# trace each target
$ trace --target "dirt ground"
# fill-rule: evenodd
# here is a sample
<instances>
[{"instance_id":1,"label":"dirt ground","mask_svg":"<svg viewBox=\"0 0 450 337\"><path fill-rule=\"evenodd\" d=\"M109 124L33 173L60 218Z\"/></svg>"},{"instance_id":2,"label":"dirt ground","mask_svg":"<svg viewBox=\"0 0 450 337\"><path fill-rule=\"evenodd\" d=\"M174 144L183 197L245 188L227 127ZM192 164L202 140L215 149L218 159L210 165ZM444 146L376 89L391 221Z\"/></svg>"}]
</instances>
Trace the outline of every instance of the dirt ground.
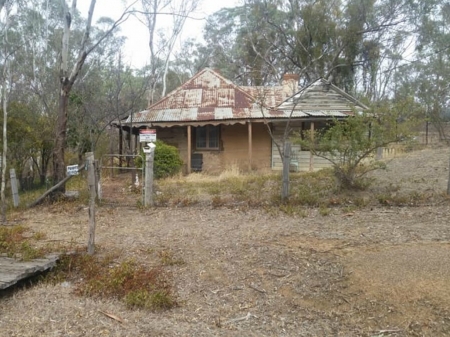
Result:
<instances>
[{"instance_id":1,"label":"dirt ground","mask_svg":"<svg viewBox=\"0 0 450 337\"><path fill-rule=\"evenodd\" d=\"M128 310L121 302L79 297L72 293L74 285L67 282L55 285L37 284L0 295L0 336L284 336L450 336L450 199L442 197L418 207L371 206L347 213L336 207L327 215L321 215L318 209L309 209L306 217L269 213L262 209L216 208L199 205L177 208L160 208L141 210L131 207L102 207L97 210L97 225L96 240L100 254L116 250L124 259L133 258L148 266L156 265L162 251L182 262L166 267L172 273L179 307L168 311L155 313L142 310ZM443 196L447 187L450 150L446 146L412 152L390 161L387 170L374 173L378 186L395 186L395 190ZM21 214L21 221L34 231L46 233L46 241L67 244L87 244L87 207L72 208L53 206L43 206ZM121 318L123 324L103 314L109 313Z\"/></svg>"}]
</instances>

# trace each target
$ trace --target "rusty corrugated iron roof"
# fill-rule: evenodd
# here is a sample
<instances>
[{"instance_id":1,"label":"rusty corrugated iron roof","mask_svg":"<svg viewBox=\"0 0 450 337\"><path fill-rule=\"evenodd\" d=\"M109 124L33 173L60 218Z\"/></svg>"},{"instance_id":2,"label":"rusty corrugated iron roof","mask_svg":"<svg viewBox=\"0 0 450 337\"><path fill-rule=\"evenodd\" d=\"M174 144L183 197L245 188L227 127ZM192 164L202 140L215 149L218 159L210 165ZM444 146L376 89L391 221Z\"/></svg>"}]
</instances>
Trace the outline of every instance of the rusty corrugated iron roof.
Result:
<instances>
[{"instance_id":1,"label":"rusty corrugated iron roof","mask_svg":"<svg viewBox=\"0 0 450 337\"><path fill-rule=\"evenodd\" d=\"M125 124L133 123L137 125L141 124L149 123L153 125L164 124L170 123L171 126L180 125L187 123L194 125L202 125L206 122L213 124L219 124L226 121L231 123L243 120L266 120L296 118L331 118L329 117L343 118L348 116L350 112L329 110L293 110L291 114L291 110L265 109L243 109L221 108L210 108L207 112L203 112L196 108L186 109L167 109L163 111L150 111L146 110L136 114L134 119L128 118Z\"/></svg>"},{"instance_id":2,"label":"rusty corrugated iron roof","mask_svg":"<svg viewBox=\"0 0 450 337\"><path fill-rule=\"evenodd\" d=\"M276 107L288 98L285 88L282 86L265 87L257 86L255 87L245 86L240 87L247 93L256 99L256 101L261 103L267 107Z\"/></svg>"},{"instance_id":3,"label":"rusty corrugated iron roof","mask_svg":"<svg viewBox=\"0 0 450 337\"><path fill-rule=\"evenodd\" d=\"M234 122L255 119L261 120L266 119L306 118L345 117L352 113L352 106L359 105L357 101L349 95L321 79L303 89L297 94L288 98L283 86L267 87L239 87L212 69L205 68L180 87L170 93L159 101L152 105L147 110L135 113L127 118L125 124L142 124L149 123L153 124L178 125L188 124L220 123L225 121ZM360 104L361 109L366 107Z\"/></svg>"},{"instance_id":4,"label":"rusty corrugated iron roof","mask_svg":"<svg viewBox=\"0 0 450 337\"><path fill-rule=\"evenodd\" d=\"M180 87L170 93L159 101L149 107L149 111L168 109L217 107L228 107L240 109L251 108L254 102L254 98L239 87L210 68L205 68L185 83Z\"/></svg>"}]
</instances>

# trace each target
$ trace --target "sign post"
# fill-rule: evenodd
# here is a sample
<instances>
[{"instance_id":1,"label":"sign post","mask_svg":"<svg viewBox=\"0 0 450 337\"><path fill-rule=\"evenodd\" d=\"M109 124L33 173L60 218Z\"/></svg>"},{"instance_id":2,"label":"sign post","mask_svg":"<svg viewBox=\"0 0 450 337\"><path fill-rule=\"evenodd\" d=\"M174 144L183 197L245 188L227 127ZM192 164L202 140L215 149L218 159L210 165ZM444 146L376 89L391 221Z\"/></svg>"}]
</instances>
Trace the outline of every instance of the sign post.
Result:
<instances>
[{"instance_id":1,"label":"sign post","mask_svg":"<svg viewBox=\"0 0 450 337\"><path fill-rule=\"evenodd\" d=\"M154 154L156 145L154 143L157 139L156 129L143 129L139 131L139 138L140 142L147 143L147 147L143 146L143 150L145 154L145 169L144 173L145 177L144 188L144 207L153 206L153 174Z\"/></svg>"},{"instance_id":2,"label":"sign post","mask_svg":"<svg viewBox=\"0 0 450 337\"><path fill-rule=\"evenodd\" d=\"M144 207L153 206L153 170L154 156L156 145L152 143L148 143L148 147L144 147L145 159L145 177L144 200Z\"/></svg>"}]
</instances>

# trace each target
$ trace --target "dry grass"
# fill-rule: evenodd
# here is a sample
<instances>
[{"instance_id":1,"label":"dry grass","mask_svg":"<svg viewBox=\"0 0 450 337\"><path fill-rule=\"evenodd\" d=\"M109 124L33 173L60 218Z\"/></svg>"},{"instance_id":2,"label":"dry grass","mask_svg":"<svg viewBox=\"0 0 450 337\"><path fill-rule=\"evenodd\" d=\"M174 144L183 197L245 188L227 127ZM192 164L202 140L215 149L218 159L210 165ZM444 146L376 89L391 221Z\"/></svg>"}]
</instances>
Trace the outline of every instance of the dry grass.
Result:
<instances>
[{"instance_id":1,"label":"dry grass","mask_svg":"<svg viewBox=\"0 0 450 337\"><path fill-rule=\"evenodd\" d=\"M75 293L84 296L114 299L122 300L129 308L143 308L153 310L170 309L176 305L176 301L172 293L170 275L163 269L158 267L148 269L131 260L116 262L115 256L107 255L106 257L90 256L83 253L77 253L73 254L66 254L62 256L56 269L51 272L46 279L54 283L63 282L73 282L76 286Z\"/></svg>"},{"instance_id":2,"label":"dry grass","mask_svg":"<svg viewBox=\"0 0 450 337\"><path fill-rule=\"evenodd\" d=\"M324 211L328 209L339 207L348 212L363 208L380 206L417 206L439 202L446 198L441 194L436 193L432 190L400 191L398 185L389 185L382 187L372 178L372 183L365 190L355 191L339 191L332 170L326 170L311 172L291 173L290 178L290 199L282 203L280 198L281 186L281 173L273 173L261 175L254 173L243 173L235 168L216 176L207 175L202 173L195 173L185 177L179 176L157 181L157 188L156 205L161 206L180 206L184 207L193 205L219 207L265 207L271 214L280 210L292 215L302 214L305 207L317 207Z\"/></svg>"},{"instance_id":3,"label":"dry grass","mask_svg":"<svg viewBox=\"0 0 450 337\"><path fill-rule=\"evenodd\" d=\"M37 247L35 243L36 241L44 239L46 235L42 232L30 233L29 229L20 225L9 227L0 227L0 254L3 254L9 257L13 257L25 261L43 257L49 252L49 248L45 249L41 247Z\"/></svg>"},{"instance_id":4,"label":"dry grass","mask_svg":"<svg viewBox=\"0 0 450 337\"><path fill-rule=\"evenodd\" d=\"M278 204L279 176L249 176L242 174L195 184L179 179L158 182L160 194L170 189L166 203L172 206L141 209L125 207L99 207L97 211L97 257L101 265L101 272L93 272L95 282L85 289L81 286L88 275L79 270L57 282L14 291L0 299L0 319L4 336L153 336L362 336L367 337L450 336L450 286L447 281L449 277L450 203L442 194L448 178L448 151L440 149L408 154L388 164L388 171L374 173L377 183L360 195L336 194L326 173L292 175L293 186L303 186L294 197L295 203ZM24 226L41 235L43 242L58 242L69 247L85 247L87 238L87 209L82 205L59 203L21 213ZM143 310L128 304L124 295L113 298L101 295L116 286L131 265L146 271L161 268L167 273L177 306L167 311ZM394 197L413 196L412 191L427 198L414 197L415 205L401 202L401 207L380 203L376 197L385 193ZM173 208L172 201L183 197L198 200L195 205ZM150 297L135 291L129 300L145 303ZM263 207L249 205L250 198L261 201ZM97 288L104 289L92 297L87 295ZM153 300L159 303L159 295Z\"/></svg>"}]
</instances>

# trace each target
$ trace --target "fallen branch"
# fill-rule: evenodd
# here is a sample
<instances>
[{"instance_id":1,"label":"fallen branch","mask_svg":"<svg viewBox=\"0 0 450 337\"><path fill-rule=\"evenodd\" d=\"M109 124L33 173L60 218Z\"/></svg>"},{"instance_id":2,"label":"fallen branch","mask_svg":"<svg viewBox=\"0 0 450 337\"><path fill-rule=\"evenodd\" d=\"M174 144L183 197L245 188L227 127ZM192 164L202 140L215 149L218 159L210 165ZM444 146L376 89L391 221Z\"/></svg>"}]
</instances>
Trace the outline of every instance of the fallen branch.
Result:
<instances>
[{"instance_id":1,"label":"fallen branch","mask_svg":"<svg viewBox=\"0 0 450 337\"><path fill-rule=\"evenodd\" d=\"M390 330L382 330L374 331L374 333L381 334L389 334L402 332L402 330L400 329L392 329Z\"/></svg>"},{"instance_id":2,"label":"fallen branch","mask_svg":"<svg viewBox=\"0 0 450 337\"><path fill-rule=\"evenodd\" d=\"M115 320L121 323L122 324L123 324L123 320L119 317L115 315L105 312L101 310L99 310L99 312L110 318Z\"/></svg>"},{"instance_id":3,"label":"fallen branch","mask_svg":"<svg viewBox=\"0 0 450 337\"><path fill-rule=\"evenodd\" d=\"M231 290L240 291L240 290L244 290L244 287L238 286L234 286L236 287L232 287Z\"/></svg>"},{"instance_id":4,"label":"fallen branch","mask_svg":"<svg viewBox=\"0 0 450 337\"><path fill-rule=\"evenodd\" d=\"M261 292L259 293L264 293L265 295L266 291L264 289L260 289L255 286L256 285L251 284L248 286L256 291Z\"/></svg>"},{"instance_id":5,"label":"fallen branch","mask_svg":"<svg viewBox=\"0 0 450 337\"><path fill-rule=\"evenodd\" d=\"M73 177L73 175L71 175L66 177L51 188L48 190L46 192L33 202L31 204L27 205L27 208L31 208L39 204L50 194L66 183L67 181ZM78 168L78 172L79 172L84 169L84 166L79 166Z\"/></svg>"},{"instance_id":6,"label":"fallen branch","mask_svg":"<svg viewBox=\"0 0 450 337\"><path fill-rule=\"evenodd\" d=\"M247 320L251 318L252 317L258 318L256 317L258 316L252 315L249 311L246 316L233 319L229 320L225 322L224 323L224 324L228 324L237 322Z\"/></svg>"},{"instance_id":7,"label":"fallen branch","mask_svg":"<svg viewBox=\"0 0 450 337\"><path fill-rule=\"evenodd\" d=\"M292 275L290 273L286 274L278 274L270 272L268 272L269 275L280 278L286 278L290 276Z\"/></svg>"}]
</instances>

